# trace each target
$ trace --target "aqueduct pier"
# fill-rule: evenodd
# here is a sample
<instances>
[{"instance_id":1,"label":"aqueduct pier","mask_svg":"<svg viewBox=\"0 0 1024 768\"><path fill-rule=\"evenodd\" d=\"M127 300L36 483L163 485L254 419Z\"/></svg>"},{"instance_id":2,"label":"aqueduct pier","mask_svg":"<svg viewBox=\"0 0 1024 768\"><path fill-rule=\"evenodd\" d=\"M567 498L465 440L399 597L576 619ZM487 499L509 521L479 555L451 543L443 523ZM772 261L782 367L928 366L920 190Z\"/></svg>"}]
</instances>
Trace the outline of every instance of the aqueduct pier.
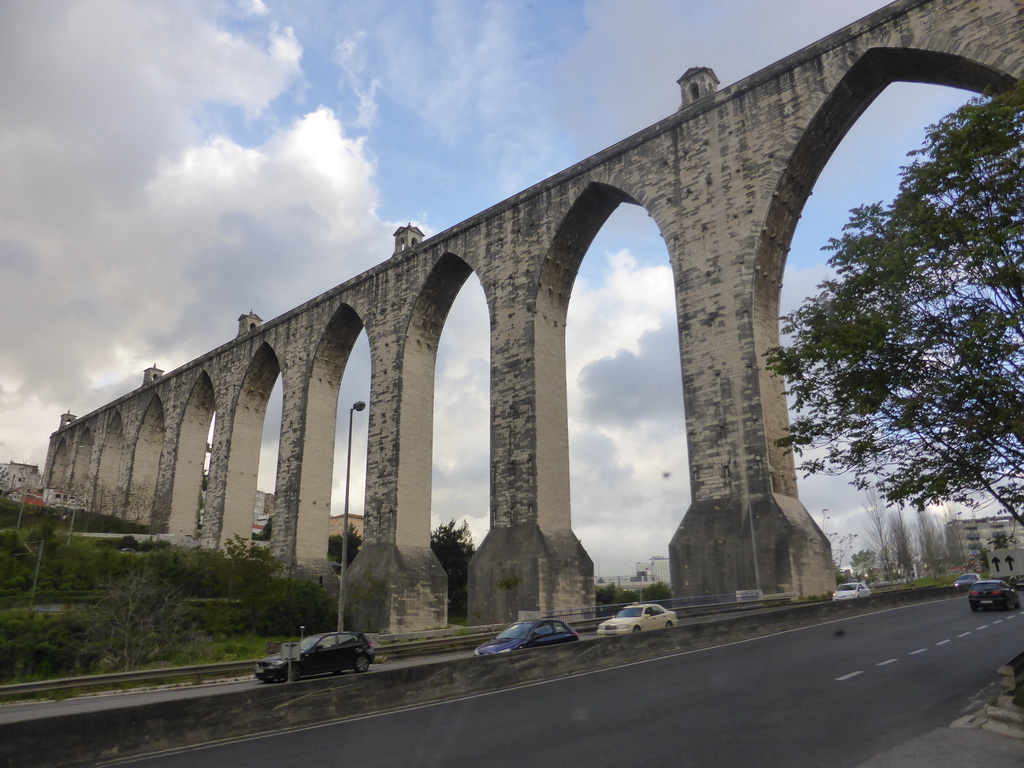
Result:
<instances>
[{"instance_id":1,"label":"aqueduct pier","mask_svg":"<svg viewBox=\"0 0 1024 768\"><path fill-rule=\"evenodd\" d=\"M490 529L470 567L470 621L500 622L520 611L587 605L592 599L592 562L571 528L564 341L565 318L575 277L590 242L619 204L642 205L661 231L673 270L693 500L670 544L672 587L676 596L761 588L767 592L823 593L833 585L829 543L798 500L794 457L774 443L788 428L783 386L763 369L763 354L778 342L778 302L787 250L802 208L819 173L850 127L883 88L900 80L980 91L1010 87L1024 71L1024 0L900 0L721 91L711 69L692 68L680 79L682 105L675 114L422 243L416 228L399 229L392 258L268 322L243 314L236 339L166 374L151 368L140 388L78 419L67 413L49 443L45 482L119 505L142 498L163 532L194 533L210 422L216 413L201 541L207 547L250 532L264 414L272 386L281 376L283 395L272 550L281 560L313 578L327 573L326 544L339 387L355 339L366 330L371 352L365 542L350 571L351 614L361 628L396 632L446 623L446 576L429 548L433 380L436 348L448 311L468 275L478 275L490 317Z\"/></svg>"}]
</instances>

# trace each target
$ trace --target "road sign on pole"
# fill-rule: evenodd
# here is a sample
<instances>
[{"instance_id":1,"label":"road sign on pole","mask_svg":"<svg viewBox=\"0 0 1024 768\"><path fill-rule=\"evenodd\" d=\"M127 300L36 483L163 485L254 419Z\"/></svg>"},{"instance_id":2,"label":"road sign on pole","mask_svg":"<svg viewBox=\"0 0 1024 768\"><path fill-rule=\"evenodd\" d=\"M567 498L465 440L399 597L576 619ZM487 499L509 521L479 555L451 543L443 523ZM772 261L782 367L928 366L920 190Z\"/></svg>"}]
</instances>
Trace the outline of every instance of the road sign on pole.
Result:
<instances>
[{"instance_id":1,"label":"road sign on pole","mask_svg":"<svg viewBox=\"0 0 1024 768\"><path fill-rule=\"evenodd\" d=\"M992 578L1007 579L1024 576L1024 550L995 550L989 554L990 571Z\"/></svg>"}]
</instances>

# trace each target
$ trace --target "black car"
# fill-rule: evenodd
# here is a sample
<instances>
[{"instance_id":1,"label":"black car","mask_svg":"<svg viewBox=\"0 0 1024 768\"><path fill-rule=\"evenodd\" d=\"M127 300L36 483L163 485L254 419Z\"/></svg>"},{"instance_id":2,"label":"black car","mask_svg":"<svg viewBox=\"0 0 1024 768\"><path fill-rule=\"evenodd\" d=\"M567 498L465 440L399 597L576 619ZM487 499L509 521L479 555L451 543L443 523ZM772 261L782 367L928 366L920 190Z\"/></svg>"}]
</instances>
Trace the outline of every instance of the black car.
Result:
<instances>
[{"instance_id":1,"label":"black car","mask_svg":"<svg viewBox=\"0 0 1024 768\"><path fill-rule=\"evenodd\" d=\"M993 579L984 579L973 582L968 593L969 603L972 611L976 611L982 608L994 608L999 607L1005 610L1021 608L1020 598L1012 586L1005 581Z\"/></svg>"},{"instance_id":2,"label":"black car","mask_svg":"<svg viewBox=\"0 0 1024 768\"><path fill-rule=\"evenodd\" d=\"M303 677L327 673L338 674L346 670L366 672L376 656L372 642L366 635L357 632L334 632L305 637L300 644L300 659L291 662L291 670L289 674L289 664L278 652L256 662L255 677L264 682L291 680L296 681Z\"/></svg>"}]
</instances>

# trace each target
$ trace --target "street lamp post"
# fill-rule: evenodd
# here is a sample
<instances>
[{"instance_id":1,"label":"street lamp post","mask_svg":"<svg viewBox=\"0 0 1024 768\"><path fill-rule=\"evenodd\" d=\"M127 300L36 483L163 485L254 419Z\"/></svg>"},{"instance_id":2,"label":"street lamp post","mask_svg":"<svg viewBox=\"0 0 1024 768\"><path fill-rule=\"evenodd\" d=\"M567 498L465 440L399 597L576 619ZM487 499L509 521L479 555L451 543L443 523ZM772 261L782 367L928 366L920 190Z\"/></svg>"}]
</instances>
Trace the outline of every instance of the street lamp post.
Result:
<instances>
[{"instance_id":1,"label":"street lamp post","mask_svg":"<svg viewBox=\"0 0 1024 768\"><path fill-rule=\"evenodd\" d=\"M366 403L362 401L357 401L351 406L348 427L345 486L343 512L343 529L341 562L339 572L339 591L338 604L337 631L341 632L344 628L344 611L347 589L348 532L349 524L349 495L351 460L351 451L353 416L355 411L361 411L365 409Z\"/></svg>"}]
</instances>

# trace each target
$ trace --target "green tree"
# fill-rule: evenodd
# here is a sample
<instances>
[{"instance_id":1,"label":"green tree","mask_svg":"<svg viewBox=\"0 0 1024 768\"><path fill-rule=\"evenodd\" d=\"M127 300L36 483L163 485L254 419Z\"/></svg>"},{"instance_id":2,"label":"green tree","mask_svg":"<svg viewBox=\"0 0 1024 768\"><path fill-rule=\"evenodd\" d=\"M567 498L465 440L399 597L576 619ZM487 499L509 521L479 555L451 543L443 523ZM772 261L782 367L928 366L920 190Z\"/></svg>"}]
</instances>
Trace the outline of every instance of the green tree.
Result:
<instances>
[{"instance_id":1,"label":"green tree","mask_svg":"<svg viewBox=\"0 0 1024 768\"><path fill-rule=\"evenodd\" d=\"M642 600L649 601L668 599L672 598L671 589L668 585L661 581L657 581L642 588L641 593Z\"/></svg>"},{"instance_id":2,"label":"green tree","mask_svg":"<svg viewBox=\"0 0 1024 768\"><path fill-rule=\"evenodd\" d=\"M878 566L878 558L875 552L871 550L866 549L858 552L851 556L851 569L855 577L863 579L869 579L871 574Z\"/></svg>"},{"instance_id":3,"label":"green tree","mask_svg":"<svg viewBox=\"0 0 1024 768\"><path fill-rule=\"evenodd\" d=\"M431 532L431 548L448 577L448 611L450 616L465 616L468 608L468 571L469 563L475 552L475 545L467 521L463 520L458 527L453 519L447 523L441 524Z\"/></svg>"},{"instance_id":4,"label":"green tree","mask_svg":"<svg viewBox=\"0 0 1024 768\"><path fill-rule=\"evenodd\" d=\"M791 345L768 352L768 367L785 378L797 413L785 442L804 457L803 469L811 472L852 473L859 487L875 485L887 500L920 508L946 499L972 506L994 500L1024 524L1024 219L1024 81L1013 90L993 98L976 99L930 128L924 145L902 171L900 190L892 205L873 204L855 210L840 239L832 239L830 263L837 276L819 286L821 293L782 320Z\"/></svg>"},{"instance_id":5,"label":"green tree","mask_svg":"<svg viewBox=\"0 0 1024 768\"><path fill-rule=\"evenodd\" d=\"M266 547L236 535L224 545L225 555L219 574L225 596L238 602L248 615L251 633L255 635L259 628L262 614L267 603L278 600L278 592L286 587L282 575L284 567Z\"/></svg>"},{"instance_id":6,"label":"green tree","mask_svg":"<svg viewBox=\"0 0 1024 768\"><path fill-rule=\"evenodd\" d=\"M360 549L363 542L363 538L359 534L354 526L350 524L348 530L348 537L347 558L350 565ZM328 558L336 562L340 562L342 557L342 551L344 539L341 535L330 535L328 542Z\"/></svg>"},{"instance_id":7,"label":"green tree","mask_svg":"<svg viewBox=\"0 0 1024 768\"><path fill-rule=\"evenodd\" d=\"M613 604L615 601L617 586L613 583L608 583L595 586L595 605L604 605Z\"/></svg>"}]
</instances>

